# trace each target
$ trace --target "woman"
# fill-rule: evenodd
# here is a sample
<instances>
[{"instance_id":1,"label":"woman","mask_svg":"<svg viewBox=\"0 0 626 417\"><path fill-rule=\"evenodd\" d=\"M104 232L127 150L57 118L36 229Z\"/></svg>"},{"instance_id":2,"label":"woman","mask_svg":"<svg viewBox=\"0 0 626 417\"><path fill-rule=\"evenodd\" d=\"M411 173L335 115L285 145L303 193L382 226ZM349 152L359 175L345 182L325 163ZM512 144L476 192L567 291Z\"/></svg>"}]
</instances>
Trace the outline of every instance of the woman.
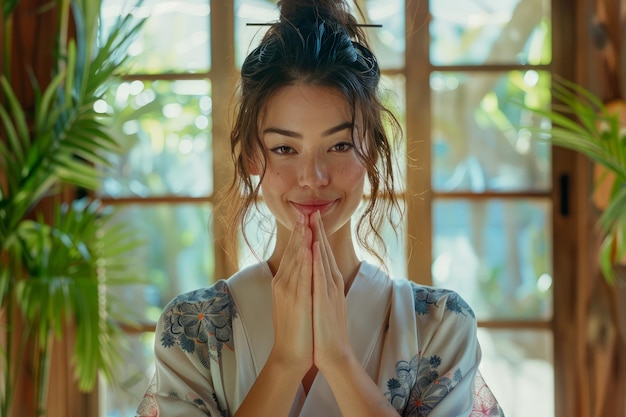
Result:
<instances>
[{"instance_id":1,"label":"woman","mask_svg":"<svg viewBox=\"0 0 626 417\"><path fill-rule=\"evenodd\" d=\"M155 346L156 375L138 410L140 416L414 416L456 416L501 415L501 410L476 372L480 359L474 313L456 293L389 279L382 269L358 259L353 239L352 220L362 200L367 179L370 197L356 227L358 243L374 254L381 240L378 231L383 219L396 209L391 145L384 124L398 127L395 120L378 99L379 68L361 30L343 0L281 0L281 20L272 26L257 48L251 52L242 66L240 95L231 142L237 173L227 201L233 202L233 235L245 225L260 193L276 222L275 246L269 258L209 287L176 297L165 309L158 324ZM478 397L476 387L485 394Z\"/></svg>"}]
</instances>

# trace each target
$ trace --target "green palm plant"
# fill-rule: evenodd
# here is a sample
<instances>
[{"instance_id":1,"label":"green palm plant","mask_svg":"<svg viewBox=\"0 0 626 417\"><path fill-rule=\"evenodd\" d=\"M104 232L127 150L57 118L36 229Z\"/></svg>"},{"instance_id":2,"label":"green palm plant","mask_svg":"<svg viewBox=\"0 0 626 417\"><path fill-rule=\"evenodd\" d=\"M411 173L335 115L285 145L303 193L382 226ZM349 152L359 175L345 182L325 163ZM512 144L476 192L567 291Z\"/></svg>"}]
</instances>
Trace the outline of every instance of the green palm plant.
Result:
<instances>
[{"instance_id":1,"label":"green palm plant","mask_svg":"<svg viewBox=\"0 0 626 417\"><path fill-rule=\"evenodd\" d=\"M538 127L530 128L534 133L556 145L584 154L603 170L596 187L608 186L608 200L599 218L598 225L603 237L599 252L599 265L606 280L610 283L616 283L616 266L626 259L626 128L618 113L589 91L573 82L562 79L555 79L551 90L555 103L550 110L526 107L533 112L549 121L551 125L547 127Z\"/></svg>"},{"instance_id":2,"label":"green palm plant","mask_svg":"<svg viewBox=\"0 0 626 417\"><path fill-rule=\"evenodd\" d=\"M117 71L126 59L125 51L143 22L129 14L120 17L105 34L100 21L101 0L57 0L59 19L56 58L51 82L45 87L35 86L35 106L32 112L25 110L12 89L10 78L0 76L0 247L0 310L5 327L0 329L7 341L0 349L0 417L9 416L26 340L35 340L34 400L38 415L44 415L50 336L63 337L68 322L75 331L74 368L79 388L87 391L93 388L100 371L110 378L117 358L121 333L117 323L129 320L118 313L124 310L107 293L106 287L136 282L128 253L138 245L127 225L111 223L112 213L97 200L83 199L63 204L61 194L67 185L91 191L98 187L101 174L99 167L108 165L107 154L119 152L119 144L107 133L107 114L99 113L93 108L111 82L118 78ZM3 1L4 27L10 29L11 14L19 1ZM55 203L52 215L37 214L36 208L44 198ZM4 64L11 58L8 42L4 47ZM74 24L75 36L68 40L69 24ZM13 324L19 314L22 330ZM8 29L3 39L11 39Z\"/></svg>"}]
</instances>

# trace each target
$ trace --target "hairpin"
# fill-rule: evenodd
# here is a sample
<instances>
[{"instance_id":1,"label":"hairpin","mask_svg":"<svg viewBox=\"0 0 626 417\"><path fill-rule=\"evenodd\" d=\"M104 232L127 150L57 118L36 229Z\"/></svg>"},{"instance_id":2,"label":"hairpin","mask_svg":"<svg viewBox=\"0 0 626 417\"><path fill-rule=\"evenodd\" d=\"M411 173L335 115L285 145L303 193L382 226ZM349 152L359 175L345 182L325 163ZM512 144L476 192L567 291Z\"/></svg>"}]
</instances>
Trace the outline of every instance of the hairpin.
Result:
<instances>
[{"instance_id":1,"label":"hairpin","mask_svg":"<svg viewBox=\"0 0 626 417\"><path fill-rule=\"evenodd\" d=\"M358 27L375 28L381 28L384 26L381 24L355 24L354 26ZM271 26L277 23L246 23L246 26Z\"/></svg>"}]
</instances>

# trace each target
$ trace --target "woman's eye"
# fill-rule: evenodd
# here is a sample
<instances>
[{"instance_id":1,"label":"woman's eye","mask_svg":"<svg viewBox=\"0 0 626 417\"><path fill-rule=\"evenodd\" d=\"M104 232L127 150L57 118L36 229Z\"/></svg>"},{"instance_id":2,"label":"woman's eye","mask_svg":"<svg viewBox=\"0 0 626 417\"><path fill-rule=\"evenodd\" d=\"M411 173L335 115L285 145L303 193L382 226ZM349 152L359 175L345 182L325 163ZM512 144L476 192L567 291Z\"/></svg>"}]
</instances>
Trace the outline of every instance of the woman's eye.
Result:
<instances>
[{"instance_id":1,"label":"woman's eye","mask_svg":"<svg viewBox=\"0 0 626 417\"><path fill-rule=\"evenodd\" d=\"M353 143L347 142L340 142L342 143L335 144L332 148L333 151L340 152L346 152L350 150L354 147Z\"/></svg>"},{"instance_id":2,"label":"woman's eye","mask_svg":"<svg viewBox=\"0 0 626 417\"><path fill-rule=\"evenodd\" d=\"M294 152L294 151L291 147L283 145L282 145L271 149L272 152L279 154L290 154Z\"/></svg>"}]
</instances>

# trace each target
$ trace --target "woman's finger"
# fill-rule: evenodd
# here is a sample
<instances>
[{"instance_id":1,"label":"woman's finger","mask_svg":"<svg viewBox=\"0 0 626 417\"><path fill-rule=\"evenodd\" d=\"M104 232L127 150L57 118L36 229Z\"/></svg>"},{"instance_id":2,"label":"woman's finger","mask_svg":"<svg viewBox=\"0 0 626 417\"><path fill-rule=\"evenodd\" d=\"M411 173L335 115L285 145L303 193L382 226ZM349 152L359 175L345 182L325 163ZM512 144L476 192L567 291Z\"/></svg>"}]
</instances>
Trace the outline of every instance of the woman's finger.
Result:
<instances>
[{"instance_id":1,"label":"woman's finger","mask_svg":"<svg viewBox=\"0 0 626 417\"><path fill-rule=\"evenodd\" d=\"M298 261L300 257L303 237L304 221L304 214L299 213L293 230L287 244L276 274L274 278L276 281L287 280L298 272Z\"/></svg>"},{"instance_id":2,"label":"woman's finger","mask_svg":"<svg viewBox=\"0 0 626 417\"><path fill-rule=\"evenodd\" d=\"M324 263L324 269L328 280L333 283L339 288L343 288L343 278L338 268L327 236L324 227L321 217L318 210L316 218L318 232L316 233L321 244L321 252Z\"/></svg>"},{"instance_id":3,"label":"woman's finger","mask_svg":"<svg viewBox=\"0 0 626 417\"><path fill-rule=\"evenodd\" d=\"M290 360L299 367L308 370L313 362L312 296L311 291L311 252L310 245L312 233L305 221L304 215L299 215L273 281L273 312L274 342L273 351L282 357Z\"/></svg>"},{"instance_id":4,"label":"woman's finger","mask_svg":"<svg viewBox=\"0 0 626 417\"><path fill-rule=\"evenodd\" d=\"M298 258L300 268L298 276L296 280L296 286L297 296L311 298L312 296L312 276L314 267L313 264L313 255L311 247L312 245L312 232L308 225L303 224L302 237L300 244L299 254Z\"/></svg>"}]
</instances>

